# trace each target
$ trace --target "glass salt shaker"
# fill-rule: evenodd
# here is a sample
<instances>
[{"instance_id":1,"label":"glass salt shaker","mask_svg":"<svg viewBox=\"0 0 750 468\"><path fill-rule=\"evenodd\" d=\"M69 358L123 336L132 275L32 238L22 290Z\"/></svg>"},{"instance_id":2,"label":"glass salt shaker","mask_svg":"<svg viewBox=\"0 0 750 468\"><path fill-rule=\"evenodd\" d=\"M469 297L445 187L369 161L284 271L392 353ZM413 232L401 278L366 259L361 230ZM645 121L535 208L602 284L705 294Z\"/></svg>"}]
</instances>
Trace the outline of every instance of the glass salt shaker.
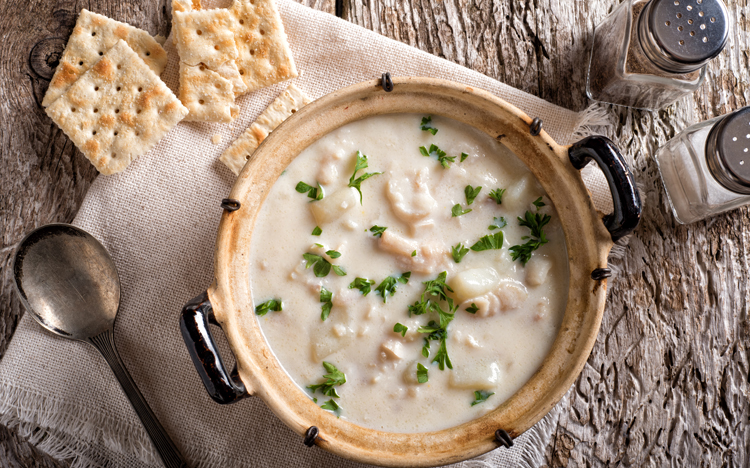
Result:
<instances>
[{"instance_id":1,"label":"glass salt shaker","mask_svg":"<svg viewBox=\"0 0 750 468\"><path fill-rule=\"evenodd\" d=\"M645 109L659 109L692 92L700 86L705 75L706 64L723 50L728 36L728 12L722 0L625 0L595 29L587 80L587 95L593 100Z\"/></svg>"},{"instance_id":2,"label":"glass salt shaker","mask_svg":"<svg viewBox=\"0 0 750 468\"><path fill-rule=\"evenodd\" d=\"M730 114L722 116L691 126L669 141L659 149L655 157L672 210L678 222L686 224L750 203L750 105Z\"/></svg>"}]
</instances>

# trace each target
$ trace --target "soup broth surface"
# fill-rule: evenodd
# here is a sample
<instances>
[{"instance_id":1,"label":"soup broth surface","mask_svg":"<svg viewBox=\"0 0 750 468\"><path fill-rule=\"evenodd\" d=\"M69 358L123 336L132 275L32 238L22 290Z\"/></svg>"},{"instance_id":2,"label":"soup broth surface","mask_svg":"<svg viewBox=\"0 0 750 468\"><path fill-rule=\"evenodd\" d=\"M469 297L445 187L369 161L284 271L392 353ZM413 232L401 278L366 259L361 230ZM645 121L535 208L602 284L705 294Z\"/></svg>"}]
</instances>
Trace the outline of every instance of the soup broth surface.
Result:
<instances>
[{"instance_id":1,"label":"soup broth surface","mask_svg":"<svg viewBox=\"0 0 750 468\"><path fill-rule=\"evenodd\" d=\"M251 295L264 336L286 372L311 399L341 418L369 428L393 432L422 432L439 430L462 424L493 410L512 395L539 369L555 338L568 300L568 264L563 232L555 208L526 166L507 148L480 131L449 118L434 116L422 126L424 115L394 114L366 118L335 130L305 149L276 181L263 205L253 231L250 263ZM367 168L354 172L359 154L366 155ZM366 173L381 173L359 181L362 197L353 185ZM273 300L281 300L282 311L274 310Z\"/></svg>"}]
</instances>

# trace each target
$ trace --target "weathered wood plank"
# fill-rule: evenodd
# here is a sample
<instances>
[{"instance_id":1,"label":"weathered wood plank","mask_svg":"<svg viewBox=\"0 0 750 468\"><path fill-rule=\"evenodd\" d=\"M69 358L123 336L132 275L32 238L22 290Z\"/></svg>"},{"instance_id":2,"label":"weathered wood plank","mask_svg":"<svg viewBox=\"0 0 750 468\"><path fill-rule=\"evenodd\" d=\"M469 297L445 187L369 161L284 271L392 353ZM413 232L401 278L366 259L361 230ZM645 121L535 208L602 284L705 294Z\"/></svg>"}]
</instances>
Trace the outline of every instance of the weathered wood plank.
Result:
<instances>
[{"instance_id":1,"label":"weathered wood plank","mask_svg":"<svg viewBox=\"0 0 750 468\"><path fill-rule=\"evenodd\" d=\"M633 237L623 258L610 260L618 275L610 280L610 295L599 338L585 369L562 404L560 417L547 450L547 466L596 466L612 464L659 466L749 466L750 458L748 355L748 245L750 226L747 208L687 227L676 225L670 213L652 156L658 147L686 126L748 104L748 36L747 1L727 1L735 23L727 50L710 65L705 83L694 96L655 114L608 106L612 126L601 129L614 139L631 161L645 197L644 221ZM586 106L585 79L593 28L619 1L571 2L566 0L408 1L371 0L365 3L345 1L345 19L468 67L564 107L579 110Z\"/></svg>"},{"instance_id":2,"label":"weathered wood plank","mask_svg":"<svg viewBox=\"0 0 750 468\"><path fill-rule=\"evenodd\" d=\"M153 34L169 35L171 4L170 0L138 1L91 0L84 3L66 0L7 0L0 3L0 113L0 150L2 157L0 168L0 266L0 359L4 353L21 316L23 310L13 291L10 265L14 248L26 232L38 226L53 222L71 222L89 186L96 176L96 171L61 131L46 116L40 105L62 49L74 25L79 9L86 8L144 29ZM56 467L61 465L30 445L13 431L0 426L0 467ZM335 13L335 0L300 0L304 4L329 13Z\"/></svg>"}]
</instances>

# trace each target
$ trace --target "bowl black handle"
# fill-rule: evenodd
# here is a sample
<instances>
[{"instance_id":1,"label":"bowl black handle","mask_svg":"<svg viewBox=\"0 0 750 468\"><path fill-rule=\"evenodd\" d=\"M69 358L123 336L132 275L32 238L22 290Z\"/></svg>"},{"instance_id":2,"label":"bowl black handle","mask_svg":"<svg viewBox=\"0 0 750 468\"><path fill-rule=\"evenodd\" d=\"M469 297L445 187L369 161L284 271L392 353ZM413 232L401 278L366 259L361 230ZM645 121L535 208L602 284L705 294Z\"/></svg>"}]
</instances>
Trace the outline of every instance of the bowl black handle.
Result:
<instances>
[{"instance_id":1,"label":"bowl black handle","mask_svg":"<svg viewBox=\"0 0 750 468\"><path fill-rule=\"evenodd\" d=\"M571 163L578 170L582 170L591 159L595 160L602 170L608 182L613 200L614 210L611 214L604 216L603 221L613 240L616 241L632 232L638 225L641 219L642 205L638 191L635 184L634 178L623 157L611 140L602 136L589 136L571 146L568 152Z\"/></svg>"},{"instance_id":2,"label":"bowl black handle","mask_svg":"<svg viewBox=\"0 0 750 468\"><path fill-rule=\"evenodd\" d=\"M182 335L196 369L209 395L217 402L221 404L227 404L235 402L250 395L239 378L236 368L229 374L226 369L209 329L209 324L220 326L215 317L207 292L204 292L186 304L181 312L180 325Z\"/></svg>"}]
</instances>

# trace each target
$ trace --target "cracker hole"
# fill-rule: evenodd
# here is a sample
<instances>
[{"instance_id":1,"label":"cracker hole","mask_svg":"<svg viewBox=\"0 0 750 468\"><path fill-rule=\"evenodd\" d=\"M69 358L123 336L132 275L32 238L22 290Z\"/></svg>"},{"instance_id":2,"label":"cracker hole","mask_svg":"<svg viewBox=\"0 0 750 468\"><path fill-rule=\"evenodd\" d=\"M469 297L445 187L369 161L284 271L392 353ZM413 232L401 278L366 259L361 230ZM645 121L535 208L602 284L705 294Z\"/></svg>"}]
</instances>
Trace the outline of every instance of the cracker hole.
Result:
<instances>
[{"instance_id":1,"label":"cracker hole","mask_svg":"<svg viewBox=\"0 0 750 468\"><path fill-rule=\"evenodd\" d=\"M291 112L291 113L295 113L296 111L296 109L292 109Z\"/></svg>"},{"instance_id":2,"label":"cracker hole","mask_svg":"<svg viewBox=\"0 0 750 468\"><path fill-rule=\"evenodd\" d=\"M71 112L76 112L76 108L72 107L74 108L71 108Z\"/></svg>"},{"instance_id":3,"label":"cracker hole","mask_svg":"<svg viewBox=\"0 0 750 468\"><path fill-rule=\"evenodd\" d=\"M81 66L85 63L83 61L79 61L79 66Z\"/></svg>"},{"instance_id":4,"label":"cracker hole","mask_svg":"<svg viewBox=\"0 0 750 468\"><path fill-rule=\"evenodd\" d=\"M202 35L202 30L197 30L196 33L198 35Z\"/></svg>"},{"instance_id":5,"label":"cracker hole","mask_svg":"<svg viewBox=\"0 0 750 468\"><path fill-rule=\"evenodd\" d=\"M117 67L118 71L119 70L121 69L121 65L118 64Z\"/></svg>"},{"instance_id":6,"label":"cracker hole","mask_svg":"<svg viewBox=\"0 0 750 468\"><path fill-rule=\"evenodd\" d=\"M239 24L244 25L244 21L245 20L241 19L239 20Z\"/></svg>"},{"instance_id":7,"label":"cracker hole","mask_svg":"<svg viewBox=\"0 0 750 468\"><path fill-rule=\"evenodd\" d=\"M200 99L202 100L199 100L199 104L203 105L204 104L204 100Z\"/></svg>"},{"instance_id":8,"label":"cracker hole","mask_svg":"<svg viewBox=\"0 0 750 468\"><path fill-rule=\"evenodd\" d=\"M255 50L253 49L254 50L250 50L250 54L253 55L255 55Z\"/></svg>"},{"instance_id":9,"label":"cracker hole","mask_svg":"<svg viewBox=\"0 0 750 468\"><path fill-rule=\"evenodd\" d=\"M205 71L205 67L202 63L199 67L200 72L201 71Z\"/></svg>"},{"instance_id":10,"label":"cracker hole","mask_svg":"<svg viewBox=\"0 0 750 468\"><path fill-rule=\"evenodd\" d=\"M219 83L216 83L215 86L216 88L220 88L221 87Z\"/></svg>"},{"instance_id":11,"label":"cracker hole","mask_svg":"<svg viewBox=\"0 0 750 468\"><path fill-rule=\"evenodd\" d=\"M91 35L91 36L95 36L96 34L96 32L92 32Z\"/></svg>"},{"instance_id":12,"label":"cracker hole","mask_svg":"<svg viewBox=\"0 0 750 468\"><path fill-rule=\"evenodd\" d=\"M118 135L118 133L116 130L113 135L116 136Z\"/></svg>"},{"instance_id":13,"label":"cracker hole","mask_svg":"<svg viewBox=\"0 0 750 468\"><path fill-rule=\"evenodd\" d=\"M99 56L103 56L103 52L101 51L99 51L98 54Z\"/></svg>"},{"instance_id":14,"label":"cracker hole","mask_svg":"<svg viewBox=\"0 0 750 468\"><path fill-rule=\"evenodd\" d=\"M240 69L239 72L241 75L244 75L245 73L244 69Z\"/></svg>"},{"instance_id":15,"label":"cracker hole","mask_svg":"<svg viewBox=\"0 0 750 468\"><path fill-rule=\"evenodd\" d=\"M112 153L112 158L116 158L117 156L117 154L116 153Z\"/></svg>"},{"instance_id":16,"label":"cracker hole","mask_svg":"<svg viewBox=\"0 0 750 468\"><path fill-rule=\"evenodd\" d=\"M217 44L214 48L215 50L219 50L219 46Z\"/></svg>"},{"instance_id":17,"label":"cracker hole","mask_svg":"<svg viewBox=\"0 0 750 468\"><path fill-rule=\"evenodd\" d=\"M138 90L138 92L142 92L142 87L139 87Z\"/></svg>"},{"instance_id":18,"label":"cracker hole","mask_svg":"<svg viewBox=\"0 0 750 468\"><path fill-rule=\"evenodd\" d=\"M136 112L138 114L140 114L142 110L141 109L137 109Z\"/></svg>"},{"instance_id":19,"label":"cracker hole","mask_svg":"<svg viewBox=\"0 0 750 468\"><path fill-rule=\"evenodd\" d=\"M99 109L98 111L98 108L96 108L92 111L95 113L98 113Z\"/></svg>"},{"instance_id":20,"label":"cracker hole","mask_svg":"<svg viewBox=\"0 0 750 468\"><path fill-rule=\"evenodd\" d=\"M98 91L99 89L98 85L97 87L96 85L94 88L95 91Z\"/></svg>"},{"instance_id":21,"label":"cracker hole","mask_svg":"<svg viewBox=\"0 0 750 468\"><path fill-rule=\"evenodd\" d=\"M141 133L136 131L135 134L135 136L139 136L140 134Z\"/></svg>"},{"instance_id":22,"label":"cracker hole","mask_svg":"<svg viewBox=\"0 0 750 468\"><path fill-rule=\"evenodd\" d=\"M115 113L119 113L120 111L120 109L115 109Z\"/></svg>"},{"instance_id":23,"label":"cracker hole","mask_svg":"<svg viewBox=\"0 0 750 468\"><path fill-rule=\"evenodd\" d=\"M121 87L119 86L115 89L118 91L122 90L121 89Z\"/></svg>"},{"instance_id":24,"label":"cracker hole","mask_svg":"<svg viewBox=\"0 0 750 468\"><path fill-rule=\"evenodd\" d=\"M148 56L152 55L151 54L150 51L147 51L145 55Z\"/></svg>"},{"instance_id":25,"label":"cracker hole","mask_svg":"<svg viewBox=\"0 0 750 468\"><path fill-rule=\"evenodd\" d=\"M96 135L97 133L97 132L95 129L92 133L92 135Z\"/></svg>"},{"instance_id":26,"label":"cracker hole","mask_svg":"<svg viewBox=\"0 0 750 468\"><path fill-rule=\"evenodd\" d=\"M261 35L265 35L265 31L263 29L259 29L261 30L259 31Z\"/></svg>"}]
</instances>

